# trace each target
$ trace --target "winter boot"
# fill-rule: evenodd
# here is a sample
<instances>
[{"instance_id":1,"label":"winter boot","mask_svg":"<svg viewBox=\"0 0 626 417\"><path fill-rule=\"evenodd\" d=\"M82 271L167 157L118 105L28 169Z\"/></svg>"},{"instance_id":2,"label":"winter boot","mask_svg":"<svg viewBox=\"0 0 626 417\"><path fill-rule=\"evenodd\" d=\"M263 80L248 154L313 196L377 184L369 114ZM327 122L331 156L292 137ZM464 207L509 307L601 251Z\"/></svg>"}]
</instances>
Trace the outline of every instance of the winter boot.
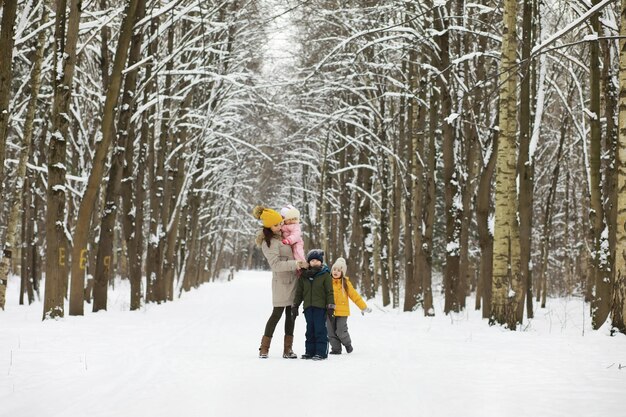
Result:
<instances>
[{"instance_id":1,"label":"winter boot","mask_svg":"<svg viewBox=\"0 0 626 417\"><path fill-rule=\"evenodd\" d=\"M267 358L270 346L271 341L271 337L263 336L262 338L261 345L259 349L259 358Z\"/></svg>"},{"instance_id":2,"label":"winter boot","mask_svg":"<svg viewBox=\"0 0 626 417\"><path fill-rule=\"evenodd\" d=\"M346 351L347 353L351 353L353 350L353 349L352 345L348 345L347 347L346 345Z\"/></svg>"},{"instance_id":3,"label":"winter boot","mask_svg":"<svg viewBox=\"0 0 626 417\"><path fill-rule=\"evenodd\" d=\"M297 355L293 352L292 348L293 344L293 335L289 336L290 335L285 335L284 338L284 345L283 358L296 359L297 359Z\"/></svg>"}]
</instances>

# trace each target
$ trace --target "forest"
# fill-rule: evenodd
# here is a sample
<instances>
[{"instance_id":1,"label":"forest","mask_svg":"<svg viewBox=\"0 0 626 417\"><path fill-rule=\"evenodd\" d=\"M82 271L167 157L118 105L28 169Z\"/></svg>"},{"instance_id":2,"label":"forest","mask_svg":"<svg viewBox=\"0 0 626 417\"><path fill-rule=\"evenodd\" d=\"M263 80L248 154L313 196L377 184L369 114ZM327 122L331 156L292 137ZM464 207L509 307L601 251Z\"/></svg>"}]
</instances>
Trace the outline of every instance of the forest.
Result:
<instances>
[{"instance_id":1,"label":"forest","mask_svg":"<svg viewBox=\"0 0 626 417\"><path fill-rule=\"evenodd\" d=\"M479 309L486 323L516 330L552 297L575 296L589 303L593 329L609 324L613 333L626 331L626 0L97 0L1 0L0 14L0 242L4 245L0 267L0 306L4 311L7 280L20 280L20 304L43 299L43 320L107 309L107 295L117 276L130 282L129 309L176 300L182 294L234 271L268 268L253 239L260 226L250 213L258 203L277 209L289 202L300 209L306 248L323 248L330 260L345 256L354 283L365 298L382 297L383 305L430 316ZM444 293L443 312L433 306L433 292Z\"/></svg>"}]
</instances>

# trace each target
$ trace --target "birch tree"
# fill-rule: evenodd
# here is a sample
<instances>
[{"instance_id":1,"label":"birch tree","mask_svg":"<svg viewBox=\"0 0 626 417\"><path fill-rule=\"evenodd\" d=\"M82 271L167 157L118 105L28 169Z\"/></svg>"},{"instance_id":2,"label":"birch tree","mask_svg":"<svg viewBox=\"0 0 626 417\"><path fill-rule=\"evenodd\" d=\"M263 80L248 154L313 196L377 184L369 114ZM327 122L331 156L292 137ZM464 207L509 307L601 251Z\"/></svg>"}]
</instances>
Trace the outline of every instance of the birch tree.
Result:
<instances>
[{"instance_id":1,"label":"birch tree","mask_svg":"<svg viewBox=\"0 0 626 417\"><path fill-rule=\"evenodd\" d=\"M494 247L493 260L493 278L490 322L505 324L513 331L517 326L517 306L522 295L520 286L519 227L517 223L516 158L517 108L517 74L516 70L517 46L517 2L513 0L504 0L504 25L502 43L502 57L500 67L500 92L499 131L496 170Z\"/></svg>"}]
</instances>

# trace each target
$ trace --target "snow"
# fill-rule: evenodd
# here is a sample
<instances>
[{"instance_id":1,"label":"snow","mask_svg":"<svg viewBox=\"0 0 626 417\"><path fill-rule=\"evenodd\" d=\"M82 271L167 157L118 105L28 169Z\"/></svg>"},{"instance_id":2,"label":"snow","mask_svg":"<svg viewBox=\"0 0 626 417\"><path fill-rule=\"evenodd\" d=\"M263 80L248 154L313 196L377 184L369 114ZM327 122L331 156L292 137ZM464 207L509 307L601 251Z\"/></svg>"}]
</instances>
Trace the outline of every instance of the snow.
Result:
<instances>
[{"instance_id":1,"label":"snow","mask_svg":"<svg viewBox=\"0 0 626 417\"><path fill-rule=\"evenodd\" d=\"M534 155L536 151L541 130L542 119L544 111L545 95L545 83L547 68L545 61L547 55L542 54L539 60L539 79L536 94L536 99L535 114L533 126L533 130L529 146L529 158L528 162L530 166L533 164Z\"/></svg>"},{"instance_id":2,"label":"snow","mask_svg":"<svg viewBox=\"0 0 626 417\"><path fill-rule=\"evenodd\" d=\"M446 253L450 255L451 256L458 256L460 248L459 243L456 241L452 241L447 243L446 248Z\"/></svg>"},{"instance_id":3,"label":"snow","mask_svg":"<svg viewBox=\"0 0 626 417\"><path fill-rule=\"evenodd\" d=\"M483 56L484 54L483 52L473 51L453 60L451 64L457 65L465 61L470 60Z\"/></svg>"},{"instance_id":4,"label":"snow","mask_svg":"<svg viewBox=\"0 0 626 417\"><path fill-rule=\"evenodd\" d=\"M466 3L465 8L468 9L473 8L478 9L478 13L481 14L491 13L491 12L495 11L495 9L481 4L475 3Z\"/></svg>"},{"instance_id":5,"label":"snow","mask_svg":"<svg viewBox=\"0 0 626 417\"><path fill-rule=\"evenodd\" d=\"M190 416L383 416L409 415L438 417L607 416L624 415L623 396L626 389L626 336L608 337L608 328L590 331L589 309L579 298L548 299L547 309L536 308L536 318L515 332L488 325L474 309L448 316L442 313L443 301L435 290L435 317L424 317L421 310L406 313L383 306L379 298L367 302L374 312L361 317L353 305L349 324L355 352L332 357L322 362L282 359L283 321L278 324L268 360L256 358L263 329L271 310L271 276L269 272L245 271L237 273L233 281L207 284L168 304L143 306L139 311L129 312L129 282L117 280L114 291L109 291L109 311L92 314L87 304L85 316L41 321L42 302L27 306L18 306L19 277L9 279L6 310L0 313L3 326L0 341L0 416L22 417L41 415L60 417L148 416L153 417ZM296 322L294 351L302 355L305 326L301 315Z\"/></svg>"},{"instance_id":6,"label":"snow","mask_svg":"<svg viewBox=\"0 0 626 417\"><path fill-rule=\"evenodd\" d=\"M534 46L531 52L533 56L572 30L586 21L592 15L598 11L601 10L608 5L614 1L612 0L602 0L583 14L576 19L545 39L541 43Z\"/></svg>"},{"instance_id":7,"label":"snow","mask_svg":"<svg viewBox=\"0 0 626 417\"><path fill-rule=\"evenodd\" d=\"M610 271L609 255L610 257L609 234L608 226L605 226L601 234L600 241L600 254L599 252L600 260L600 265L604 265Z\"/></svg>"},{"instance_id":8,"label":"snow","mask_svg":"<svg viewBox=\"0 0 626 417\"><path fill-rule=\"evenodd\" d=\"M62 132L56 131L51 134L51 138L53 138L57 141L61 142L65 142L65 139L61 133Z\"/></svg>"},{"instance_id":9,"label":"snow","mask_svg":"<svg viewBox=\"0 0 626 417\"><path fill-rule=\"evenodd\" d=\"M461 114L455 113L451 113L451 114L443 120L447 121L445 122L451 125L460 115Z\"/></svg>"},{"instance_id":10,"label":"snow","mask_svg":"<svg viewBox=\"0 0 626 417\"><path fill-rule=\"evenodd\" d=\"M584 36L583 40L585 41L589 41L589 42L593 41L597 41L598 39L598 38L597 34L593 33L595 34L589 34L585 36Z\"/></svg>"},{"instance_id":11,"label":"snow","mask_svg":"<svg viewBox=\"0 0 626 417\"><path fill-rule=\"evenodd\" d=\"M593 120L597 120L598 118L597 114L594 112L593 112L586 108L584 108L583 111L589 118Z\"/></svg>"}]
</instances>

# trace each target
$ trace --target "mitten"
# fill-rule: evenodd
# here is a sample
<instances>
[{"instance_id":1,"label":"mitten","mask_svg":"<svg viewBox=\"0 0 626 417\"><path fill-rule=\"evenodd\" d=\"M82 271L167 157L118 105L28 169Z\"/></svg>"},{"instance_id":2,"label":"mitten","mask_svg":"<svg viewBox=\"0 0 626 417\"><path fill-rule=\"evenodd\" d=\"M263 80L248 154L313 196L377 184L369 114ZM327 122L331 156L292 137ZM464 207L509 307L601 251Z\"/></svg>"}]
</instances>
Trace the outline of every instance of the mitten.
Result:
<instances>
[{"instance_id":1,"label":"mitten","mask_svg":"<svg viewBox=\"0 0 626 417\"><path fill-rule=\"evenodd\" d=\"M329 319L332 319L334 316L335 308L335 304L328 304L327 307L327 315Z\"/></svg>"},{"instance_id":2,"label":"mitten","mask_svg":"<svg viewBox=\"0 0 626 417\"><path fill-rule=\"evenodd\" d=\"M299 260L298 259L297 264L298 269L308 269L309 265L306 261Z\"/></svg>"},{"instance_id":3,"label":"mitten","mask_svg":"<svg viewBox=\"0 0 626 417\"><path fill-rule=\"evenodd\" d=\"M290 244L288 239L283 239L282 242L284 245L288 245Z\"/></svg>"},{"instance_id":4,"label":"mitten","mask_svg":"<svg viewBox=\"0 0 626 417\"><path fill-rule=\"evenodd\" d=\"M361 314L364 315L366 313L371 313L372 311L372 309L368 307L365 308L361 310Z\"/></svg>"}]
</instances>

